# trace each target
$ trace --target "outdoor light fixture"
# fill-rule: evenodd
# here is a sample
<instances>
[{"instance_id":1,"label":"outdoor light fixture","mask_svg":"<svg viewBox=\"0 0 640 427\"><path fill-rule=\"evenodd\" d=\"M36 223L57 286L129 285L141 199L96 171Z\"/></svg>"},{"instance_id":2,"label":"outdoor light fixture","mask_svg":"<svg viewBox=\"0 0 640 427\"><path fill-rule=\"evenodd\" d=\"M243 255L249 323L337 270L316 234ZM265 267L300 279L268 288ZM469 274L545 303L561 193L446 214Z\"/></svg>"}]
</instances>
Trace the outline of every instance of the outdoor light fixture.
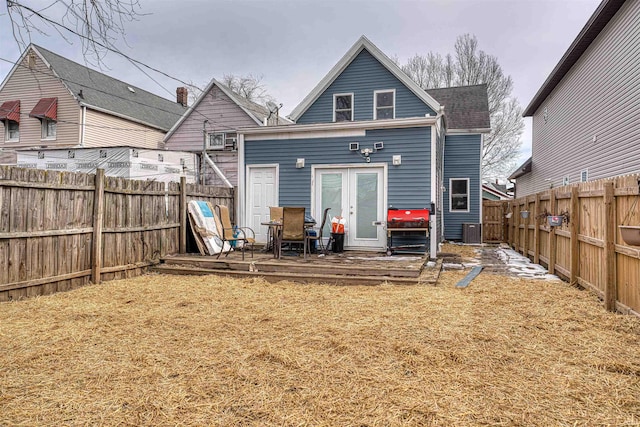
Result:
<instances>
[{"instance_id":1,"label":"outdoor light fixture","mask_svg":"<svg viewBox=\"0 0 640 427\"><path fill-rule=\"evenodd\" d=\"M303 158L298 158L296 161L296 168L300 169L305 167L305 159Z\"/></svg>"}]
</instances>

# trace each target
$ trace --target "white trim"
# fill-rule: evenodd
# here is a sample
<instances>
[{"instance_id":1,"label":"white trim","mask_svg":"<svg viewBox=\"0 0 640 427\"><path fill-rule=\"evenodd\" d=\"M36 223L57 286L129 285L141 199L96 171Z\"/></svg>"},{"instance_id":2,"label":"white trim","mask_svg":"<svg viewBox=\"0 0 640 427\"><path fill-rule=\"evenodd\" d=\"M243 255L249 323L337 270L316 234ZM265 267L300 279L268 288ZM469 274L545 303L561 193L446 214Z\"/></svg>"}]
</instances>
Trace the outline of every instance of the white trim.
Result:
<instances>
[{"instance_id":1,"label":"white trim","mask_svg":"<svg viewBox=\"0 0 640 427\"><path fill-rule=\"evenodd\" d=\"M252 135L265 135L280 134L298 132L341 130L356 129L367 130L374 129L399 128L429 126L434 126L440 116L436 116L380 120L355 121L351 122L319 123L309 124L261 127L251 128L244 128L238 129L238 133L242 133L247 136Z\"/></svg>"},{"instance_id":2,"label":"white trim","mask_svg":"<svg viewBox=\"0 0 640 427\"><path fill-rule=\"evenodd\" d=\"M347 121L350 122L354 121L355 109L355 97L353 92L349 93L337 93L333 94L333 117L332 121L336 123L336 98L340 96L350 96L351 98L351 120ZM346 122L344 121L339 121L342 122Z\"/></svg>"},{"instance_id":3,"label":"white trim","mask_svg":"<svg viewBox=\"0 0 640 427\"><path fill-rule=\"evenodd\" d=\"M570 184L570 176L568 175L566 176L564 176L563 179L562 185L565 186Z\"/></svg>"},{"instance_id":4,"label":"white trim","mask_svg":"<svg viewBox=\"0 0 640 427\"><path fill-rule=\"evenodd\" d=\"M244 168L245 152L244 135L239 133L237 142L238 146L237 155L237 165L238 177L237 175L238 184L236 202L236 212L238 212L238 221L241 225L245 223L244 201L245 193L245 166Z\"/></svg>"},{"instance_id":5,"label":"white trim","mask_svg":"<svg viewBox=\"0 0 640 427\"><path fill-rule=\"evenodd\" d=\"M430 246L429 250L431 258L435 259L437 251L437 210L438 210L436 193L438 184L437 179L437 123L431 127L431 142L430 153L431 157L430 166L431 183L430 194L430 201L435 208L435 212L430 212Z\"/></svg>"},{"instance_id":6,"label":"white trim","mask_svg":"<svg viewBox=\"0 0 640 427\"><path fill-rule=\"evenodd\" d=\"M81 118L80 138L79 145L84 147L85 143L86 121L86 106L81 106L80 110Z\"/></svg>"},{"instance_id":7,"label":"white trim","mask_svg":"<svg viewBox=\"0 0 640 427\"><path fill-rule=\"evenodd\" d=\"M469 213L470 211L471 200L470 185L470 178L449 178L449 187L448 191L449 199L449 213ZM452 192L452 180L467 180L467 210L452 210L452 205L451 201L453 193Z\"/></svg>"},{"instance_id":8,"label":"white trim","mask_svg":"<svg viewBox=\"0 0 640 427\"><path fill-rule=\"evenodd\" d=\"M395 87L394 89L376 90L374 90L373 101L373 119L377 121L377 109L380 108L390 108L388 107L378 107L377 104L377 95L381 93L385 93L392 92L393 94L393 104L391 108L393 108L393 115L392 119L395 119L396 115L396 92Z\"/></svg>"},{"instance_id":9,"label":"white trim","mask_svg":"<svg viewBox=\"0 0 640 427\"><path fill-rule=\"evenodd\" d=\"M362 137L366 136L366 130L362 129L355 129L351 130L347 129L348 130L331 130L323 132L318 130L319 131L300 132L276 133L268 135L268 140L281 140L300 139L323 138L354 137ZM261 135L247 135L245 141L265 140L265 137Z\"/></svg>"},{"instance_id":10,"label":"white trim","mask_svg":"<svg viewBox=\"0 0 640 427\"><path fill-rule=\"evenodd\" d=\"M440 111L440 104L400 69L398 65L387 56L363 35L356 42L334 66L329 72L292 112L289 117L295 121L301 117L304 113L328 88L331 84L357 56L361 51L365 49L410 90L436 113Z\"/></svg>"},{"instance_id":11,"label":"white trim","mask_svg":"<svg viewBox=\"0 0 640 427\"><path fill-rule=\"evenodd\" d=\"M41 123L41 141L55 141L57 138L57 122L48 118L44 117L46 118L39 118L39 119ZM48 130L48 126L46 125L49 123L55 123L56 125L56 131L53 136L47 136L46 134Z\"/></svg>"}]
</instances>

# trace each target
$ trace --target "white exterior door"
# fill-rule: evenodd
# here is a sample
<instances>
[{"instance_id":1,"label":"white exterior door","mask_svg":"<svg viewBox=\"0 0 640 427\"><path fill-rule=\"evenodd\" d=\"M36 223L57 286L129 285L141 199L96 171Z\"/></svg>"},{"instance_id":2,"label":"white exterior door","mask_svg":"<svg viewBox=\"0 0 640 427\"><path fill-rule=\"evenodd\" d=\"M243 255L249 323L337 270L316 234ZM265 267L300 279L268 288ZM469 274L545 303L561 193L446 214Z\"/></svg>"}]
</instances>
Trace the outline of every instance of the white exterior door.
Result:
<instances>
[{"instance_id":1,"label":"white exterior door","mask_svg":"<svg viewBox=\"0 0 640 427\"><path fill-rule=\"evenodd\" d=\"M261 223L269 221L269 206L278 206L278 178L276 166L258 167L248 166L247 199L247 226L253 229L256 235L256 242L262 243L266 243L268 227L261 225Z\"/></svg>"},{"instance_id":2,"label":"white exterior door","mask_svg":"<svg viewBox=\"0 0 640 427\"><path fill-rule=\"evenodd\" d=\"M366 167L324 167L316 169L314 179L314 216L319 223L325 208L330 207L329 217L342 216L345 221L345 247L351 249L384 249L386 245L386 234L383 226L385 218L385 195L384 168L376 165ZM329 235L331 226L328 220L323 233L325 240Z\"/></svg>"}]
</instances>

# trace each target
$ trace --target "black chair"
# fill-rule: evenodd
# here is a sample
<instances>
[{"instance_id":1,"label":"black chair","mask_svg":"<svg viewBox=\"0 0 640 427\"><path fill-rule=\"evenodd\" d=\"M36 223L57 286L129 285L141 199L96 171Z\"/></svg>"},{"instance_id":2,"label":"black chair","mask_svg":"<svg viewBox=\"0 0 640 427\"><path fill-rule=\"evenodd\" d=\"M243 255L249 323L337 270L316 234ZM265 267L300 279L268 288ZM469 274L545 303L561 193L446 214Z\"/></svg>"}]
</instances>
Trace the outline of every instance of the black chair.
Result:
<instances>
[{"instance_id":1,"label":"black chair","mask_svg":"<svg viewBox=\"0 0 640 427\"><path fill-rule=\"evenodd\" d=\"M328 212L331 208L326 208L323 213L322 221L320 227L315 235L311 235L307 232L306 238L308 242L306 247L311 247L311 241L317 241L320 247L320 252L326 255L328 252L328 245L326 248L323 243L323 230L326 224L328 216Z\"/></svg>"}]
</instances>

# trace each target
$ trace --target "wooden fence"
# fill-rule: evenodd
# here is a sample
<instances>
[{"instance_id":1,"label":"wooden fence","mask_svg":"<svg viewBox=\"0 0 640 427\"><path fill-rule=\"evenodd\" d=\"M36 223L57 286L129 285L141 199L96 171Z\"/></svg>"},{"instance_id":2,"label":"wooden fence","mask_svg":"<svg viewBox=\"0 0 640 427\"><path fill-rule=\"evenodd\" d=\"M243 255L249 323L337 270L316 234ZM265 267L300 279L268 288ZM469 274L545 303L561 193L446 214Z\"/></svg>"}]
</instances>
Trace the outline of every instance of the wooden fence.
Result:
<instances>
[{"instance_id":1,"label":"wooden fence","mask_svg":"<svg viewBox=\"0 0 640 427\"><path fill-rule=\"evenodd\" d=\"M191 198L229 206L233 213L233 189L188 184L184 181L169 184L112 177L105 177L102 169L96 174L58 172L10 167L0 167L0 302L30 296L49 294L107 280L132 277L143 273L147 267L158 263L162 256L185 251L187 239L187 203Z\"/></svg>"},{"instance_id":2,"label":"wooden fence","mask_svg":"<svg viewBox=\"0 0 640 427\"><path fill-rule=\"evenodd\" d=\"M603 301L606 309L640 316L640 247L628 245L622 240L618 225L640 225L640 175L630 175L557 188L511 201L503 201L504 239L516 250L548 268L549 272L595 292ZM563 221L560 226L550 226L547 219L550 214L562 216ZM501 225L491 224L499 229Z\"/></svg>"}]
</instances>

